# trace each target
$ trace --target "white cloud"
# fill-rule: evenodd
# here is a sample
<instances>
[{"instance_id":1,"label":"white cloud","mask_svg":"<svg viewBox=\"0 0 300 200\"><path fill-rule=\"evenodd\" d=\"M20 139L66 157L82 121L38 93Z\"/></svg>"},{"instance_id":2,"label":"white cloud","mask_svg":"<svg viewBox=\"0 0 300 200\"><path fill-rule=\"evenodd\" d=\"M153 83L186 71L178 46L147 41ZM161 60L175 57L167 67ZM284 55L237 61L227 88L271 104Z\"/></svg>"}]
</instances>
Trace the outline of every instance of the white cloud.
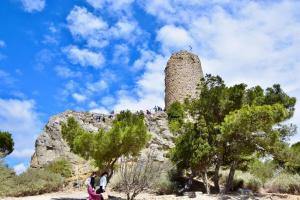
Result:
<instances>
[{"instance_id":1,"label":"white cloud","mask_svg":"<svg viewBox=\"0 0 300 200\"><path fill-rule=\"evenodd\" d=\"M98 33L101 33L101 31L106 30L108 26L106 22L98 16L96 16L91 13L85 8L75 6L71 11L67 17L68 26L72 34L76 36L88 37Z\"/></svg>"},{"instance_id":2,"label":"white cloud","mask_svg":"<svg viewBox=\"0 0 300 200\"><path fill-rule=\"evenodd\" d=\"M29 159L31 155L29 153L33 151L35 138L41 130L42 126L42 122L41 122L35 109L35 105L34 101L30 100L6 99L0 99L0 124L1 130L9 131L12 135L15 143L15 152L10 155L10 156L18 158L25 158Z\"/></svg>"},{"instance_id":3,"label":"white cloud","mask_svg":"<svg viewBox=\"0 0 300 200\"><path fill-rule=\"evenodd\" d=\"M132 20L122 19L121 18L111 29L111 31L114 37L117 38L132 39L130 40L134 39L134 37L133 33L135 33L137 35L139 34L139 30L140 31L136 22Z\"/></svg>"},{"instance_id":4,"label":"white cloud","mask_svg":"<svg viewBox=\"0 0 300 200\"><path fill-rule=\"evenodd\" d=\"M12 85L15 81L15 79L8 73L6 71L0 70L0 81L1 79L0 86L1 84L8 85Z\"/></svg>"},{"instance_id":5,"label":"white cloud","mask_svg":"<svg viewBox=\"0 0 300 200\"><path fill-rule=\"evenodd\" d=\"M56 65L55 70L57 74L57 75L63 78L68 78L81 77L82 73L81 75L81 72L77 71L73 71L69 68L65 66L59 66L61 65L57 66Z\"/></svg>"},{"instance_id":6,"label":"white cloud","mask_svg":"<svg viewBox=\"0 0 300 200\"><path fill-rule=\"evenodd\" d=\"M136 59L133 65L133 70L140 70L144 68L146 64L146 62L150 61L151 60L155 57L155 52L149 50L143 49L141 49L140 52L140 58Z\"/></svg>"},{"instance_id":7,"label":"white cloud","mask_svg":"<svg viewBox=\"0 0 300 200\"><path fill-rule=\"evenodd\" d=\"M151 59L145 62L144 66L145 70L144 74L138 79L137 84L134 90L123 90L119 91L117 98L118 100L115 106L114 105L114 110L118 111L128 109L133 111L151 109L156 106L164 107L164 69L167 61L167 57L157 54Z\"/></svg>"},{"instance_id":8,"label":"white cloud","mask_svg":"<svg viewBox=\"0 0 300 200\"><path fill-rule=\"evenodd\" d=\"M96 9L102 9L106 6L110 11L127 11L127 13L130 6L134 1L135 0L86 0L88 3Z\"/></svg>"},{"instance_id":9,"label":"white cloud","mask_svg":"<svg viewBox=\"0 0 300 200\"><path fill-rule=\"evenodd\" d=\"M87 9L83 7L75 6L71 11L67 17L67 19L68 27L70 31L75 38L80 38L87 41L88 45L91 47L98 47L98 48L106 46L108 44L106 40L105 39L105 35L107 35L108 26L106 22L99 16L97 16L88 11Z\"/></svg>"},{"instance_id":10,"label":"white cloud","mask_svg":"<svg viewBox=\"0 0 300 200\"><path fill-rule=\"evenodd\" d=\"M45 0L21 0L23 7L26 12L31 12L29 13L37 11L38 12L43 10L45 6L46 3Z\"/></svg>"},{"instance_id":11,"label":"white cloud","mask_svg":"<svg viewBox=\"0 0 300 200\"><path fill-rule=\"evenodd\" d=\"M5 42L3 40L0 40L0 48L6 47L4 46L6 45Z\"/></svg>"},{"instance_id":12,"label":"white cloud","mask_svg":"<svg viewBox=\"0 0 300 200\"><path fill-rule=\"evenodd\" d=\"M87 100L87 97L85 95L77 93L73 93L72 96L78 103L81 103Z\"/></svg>"},{"instance_id":13,"label":"white cloud","mask_svg":"<svg viewBox=\"0 0 300 200\"><path fill-rule=\"evenodd\" d=\"M105 4L105 0L86 0L91 6L97 9L103 8L104 4Z\"/></svg>"},{"instance_id":14,"label":"white cloud","mask_svg":"<svg viewBox=\"0 0 300 200\"><path fill-rule=\"evenodd\" d=\"M89 102L88 106L91 108L99 107L98 106L98 104L94 101L90 101L92 102Z\"/></svg>"},{"instance_id":15,"label":"white cloud","mask_svg":"<svg viewBox=\"0 0 300 200\"><path fill-rule=\"evenodd\" d=\"M103 65L105 61L105 59L102 54L101 52L94 52L88 49L79 49L77 46L72 45L65 47L63 50L71 61L76 64L80 64L82 66L91 66L95 68L101 68Z\"/></svg>"},{"instance_id":16,"label":"white cloud","mask_svg":"<svg viewBox=\"0 0 300 200\"><path fill-rule=\"evenodd\" d=\"M101 99L101 103L106 106L110 106L114 104L115 100L116 99L111 96L106 96Z\"/></svg>"},{"instance_id":17,"label":"white cloud","mask_svg":"<svg viewBox=\"0 0 300 200\"><path fill-rule=\"evenodd\" d=\"M106 108L102 107L98 107L100 108L95 108L90 110L89 112L103 114L109 114L109 112Z\"/></svg>"},{"instance_id":18,"label":"white cloud","mask_svg":"<svg viewBox=\"0 0 300 200\"><path fill-rule=\"evenodd\" d=\"M15 172L16 172L17 176L18 175L26 171L27 168L24 163L19 163L21 164L18 164L13 167Z\"/></svg>"},{"instance_id":19,"label":"white cloud","mask_svg":"<svg viewBox=\"0 0 300 200\"><path fill-rule=\"evenodd\" d=\"M114 47L114 53L112 62L115 63L117 63L128 64L129 60L129 49L127 45L123 44L119 44Z\"/></svg>"},{"instance_id":20,"label":"white cloud","mask_svg":"<svg viewBox=\"0 0 300 200\"><path fill-rule=\"evenodd\" d=\"M157 39L162 45L163 50L175 50L188 49L189 45L193 45L193 41L188 31L181 27L177 27L173 25L165 25L167 26L163 26L158 32L157 35Z\"/></svg>"},{"instance_id":21,"label":"white cloud","mask_svg":"<svg viewBox=\"0 0 300 200\"><path fill-rule=\"evenodd\" d=\"M108 86L107 82L103 80L99 80L95 82L88 82L86 85L86 87L89 93L99 92L107 88Z\"/></svg>"},{"instance_id":22,"label":"white cloud","mask_svg":"<svg viewBox=\"0 0 300 200\"><path fill-rule=\"evenodd\" d=\"M14 150L11 155L11 157L18 158L29 158L33 155L34 151L33 149L23 149L21 150Z\"/></svg>"}]
</instances>

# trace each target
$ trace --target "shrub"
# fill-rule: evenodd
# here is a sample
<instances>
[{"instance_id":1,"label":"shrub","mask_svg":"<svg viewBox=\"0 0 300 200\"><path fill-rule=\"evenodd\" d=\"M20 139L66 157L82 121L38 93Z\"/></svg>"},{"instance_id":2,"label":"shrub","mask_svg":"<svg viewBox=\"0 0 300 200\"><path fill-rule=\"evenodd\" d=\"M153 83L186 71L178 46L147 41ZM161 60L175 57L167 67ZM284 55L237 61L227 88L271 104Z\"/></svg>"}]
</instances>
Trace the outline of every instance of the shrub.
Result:
<instances>
[{"instance_id":1,"label":"shrub","mask_svg":"<svg viewBox=\"0 0 300 200\"><path fill-rule=\"evenodd\" d=\"M63 179L60 175L44 169L28 169L26 172L18 176L16 180L16 192L15 190L13 196L20 196L35 195L49 192L58 191L63 185Z\"/></svg>"},{"instance_id":2,"label":"shrub","mask_svg":"<svg viewBox=\"0 0 300 200\"><path fill-rule=\"evenodd\" d=\"M258 160L256 160L250 165L249 170L249 172L254 175L254 176L259 178L263 184L269 179L272 178L275 172L275 169L276 165L271 161L262 162Z\"/></svg>"},{"instance_id":3,"label":"shrub","mask_svg":"<svg viewBox=\"0 0 300 200\"><path fill-rule=\"evenodd\" d=\"M119 169L112 180L111 179L111 184L113 189L118 191L123 192L127 195L127 200L131 200L135 199L138 194L146 190L154 188L156 182L162 174L163 166L160 162L156 162L153 155L150 153L144 158L140 158L136 160L125 158L122 159Z\"/></svg>"},{"instance_id":4,"label":"shrub","mask_svg":"<svg viewBox=\"0 0 300 200\"><path fill-rule=\"evenodd\" d=\"M270 180L268 181L267 182L265 186L268 192L281 193L300 194L300 175L296 174L291 174L283 172L281 173Z\"/></svg>"},{"instance_id":5,"label":"shrub","mask_svg":"<svg viewBox=\"0 0 300 200\"><path fill-rule=\"evenodd\" d=\"M261 180L248 172L236 171L234 178L233 185L233 190L235 191L239 189L240 188L246 188L251 190L257 193L262 186L262 184ZM225 185L228 174L228 170L226 171L222 171L221 174L220 183Z\"/></svg>"},{"instance_id":6,"label":"shrub","mask_svg":"<svg viewBox=\"0 0 300 200\"><path fill-rule=\"evenodd\" d=\"M49 192L58 191L63 185L63 178L58 174L53 173L44 169L29 169L21 175L16 176L14 171L1 163L0 164L0 196L20 196L35 195Z\"/></svg>"},{"instance_id":7,"label":"shrub","mask_svg":"<svg viewBox=\"0 0 300 200\"><path fill-rule=\"evenodd\" d=\"M157 180L153 189L156 190L154 191L160 195L171 194L175 192L176 190L176 185L172 181L169 173L162 173L158 180Z\"/></svg>"},{"instance_id":8,"label":"shrub","mask_svg":"<svg viewBox=\"0 0 300 200\"><path fill-rule=\"evenodd\" d=\"M72 170L70 162L62 158L63 159L58 159L44 166L45 170L49 171L56 174L60 174L62 177L67 178L72 176Z\"/></svg>"},{"instance_id":9,"label":"shrub","mask_svg":"<svg viewBox=\"0 0 300 200\"><path fill-rule=\"evenodd\" d=\"M0 161L0 193L0 197L7 196L7 194L9 194L11 190L11 188L15 187L15 172L11 169L10 169L6 166Z\"/></svg>"}]
</instances>

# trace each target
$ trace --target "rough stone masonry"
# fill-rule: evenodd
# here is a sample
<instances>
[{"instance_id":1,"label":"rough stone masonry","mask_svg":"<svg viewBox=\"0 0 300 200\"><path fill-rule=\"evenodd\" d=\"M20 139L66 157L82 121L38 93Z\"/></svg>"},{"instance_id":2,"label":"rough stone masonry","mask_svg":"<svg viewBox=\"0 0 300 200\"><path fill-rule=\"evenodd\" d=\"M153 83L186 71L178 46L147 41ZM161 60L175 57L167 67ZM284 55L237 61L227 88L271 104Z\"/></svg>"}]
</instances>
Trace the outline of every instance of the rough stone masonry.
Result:
<instances>
[{"instance_id":1,"label":"rough stone masonry","mask_svg":"<svg viewBox=\"0 0 300 200\"><path fill-rule=\"evenodd\" d=\"M183 102L185 98L189 97L193 97L192 98L196 96L197 86L201 78L203 78L203 73L201 65L200 60L197 55L194 54L187 51L181 51L173 54L170 58L167 63L165 70L165 108L168 109L171 104L176 101Z\"/></svg>"}]
</instances>

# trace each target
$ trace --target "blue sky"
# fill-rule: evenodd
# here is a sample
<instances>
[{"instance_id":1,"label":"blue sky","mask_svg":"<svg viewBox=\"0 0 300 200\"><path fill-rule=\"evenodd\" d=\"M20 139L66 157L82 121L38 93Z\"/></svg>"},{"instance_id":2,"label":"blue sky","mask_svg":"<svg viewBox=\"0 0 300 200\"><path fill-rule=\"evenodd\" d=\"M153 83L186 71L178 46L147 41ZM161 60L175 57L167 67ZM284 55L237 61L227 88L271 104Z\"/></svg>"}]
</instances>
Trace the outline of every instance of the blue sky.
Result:
<instances>
[{"instance_id":1,"label":"blue sky","mask_svg":"<svg viewBox=\"0 0 300 200\"><path fill-rule=\"evenodd\" d=\"M151 108L158 105L163 107L164 87L164 68L168 59L173 52L184 49L188 50L191 45L192 51L199 55L204 72L221 75L229 85L244 82L250 86L259 85L267 87L275 83L281 84L287 93L300 99L300 59L299 55L300 47L300 1L248 1L210 0L67 0L61 1L41 0L1 0L0 5L0 129L11 131L15 141L15 150L5 161L19 173L29 166L30 157L33 153L35 140L50 116L69 109L82 111L107 112L113 110L130 109L135 110ZM300 107L298 102L292 123L300 125ZM291 142L300 141L298 134L292 138Z\"/></svg>"}]
</instances>

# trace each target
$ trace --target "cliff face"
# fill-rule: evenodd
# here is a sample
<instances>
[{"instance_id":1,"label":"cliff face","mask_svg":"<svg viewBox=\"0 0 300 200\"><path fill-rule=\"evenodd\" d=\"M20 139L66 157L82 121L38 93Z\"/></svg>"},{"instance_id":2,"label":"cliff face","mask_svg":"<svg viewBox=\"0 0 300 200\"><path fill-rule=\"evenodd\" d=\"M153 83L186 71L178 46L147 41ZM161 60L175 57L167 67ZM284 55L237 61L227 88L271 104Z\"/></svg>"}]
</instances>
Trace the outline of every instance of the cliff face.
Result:
<instances>
[{"instance_id":1,"label":"cliff face","mask_svg":"<svg viewBox=\"0 0 300 200\"><path fill-rule=\"evenodd\" d=\"M94 113L84 112L67 111L52 117L46 125L44 129L37 139L35 145L35 151L31 160L31 167L35 168L40 167L58 158L64 157L71 162L73 167L73 173L76 177L90 172L92 168L89 162L72 153L66 142L62 139L61 132L61 126L62 122L66 122L69 117L73 116L80 124L86 130L94 132L100 128L109 129L113 120L114 116ZM152 137L150 141L142 152L146 152L146 149L151 149L157 156L157 160L162 161L166 159L166 154L168 149L174 146L173 141L173 137L168 128L167 116L165 112L157 112L150 114L145 114L145 120Z\"/></svg>"}]
</instances>

